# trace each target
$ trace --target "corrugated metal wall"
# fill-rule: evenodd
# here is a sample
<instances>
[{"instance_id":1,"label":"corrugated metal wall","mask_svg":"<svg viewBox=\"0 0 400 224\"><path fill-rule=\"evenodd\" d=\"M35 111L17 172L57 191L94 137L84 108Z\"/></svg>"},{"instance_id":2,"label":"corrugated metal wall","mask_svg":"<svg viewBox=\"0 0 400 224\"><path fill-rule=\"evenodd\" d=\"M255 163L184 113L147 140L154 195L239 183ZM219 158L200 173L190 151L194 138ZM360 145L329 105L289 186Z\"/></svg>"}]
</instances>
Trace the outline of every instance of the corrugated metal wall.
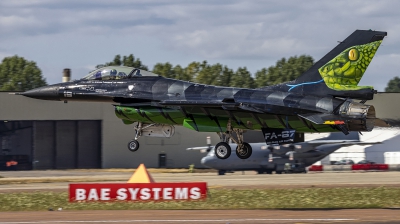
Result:
<instances>
[{"instance_id":1,"label":"corrugated metal wall","mask_svg":"<svg viewBox=\"0 0 400 224\"><path fill-rule=\"evenodd\" d=\"M101 121L34 121L34 164L33 169L63 169L86 168L101 168Z\"/></svg>"}]
</instances>

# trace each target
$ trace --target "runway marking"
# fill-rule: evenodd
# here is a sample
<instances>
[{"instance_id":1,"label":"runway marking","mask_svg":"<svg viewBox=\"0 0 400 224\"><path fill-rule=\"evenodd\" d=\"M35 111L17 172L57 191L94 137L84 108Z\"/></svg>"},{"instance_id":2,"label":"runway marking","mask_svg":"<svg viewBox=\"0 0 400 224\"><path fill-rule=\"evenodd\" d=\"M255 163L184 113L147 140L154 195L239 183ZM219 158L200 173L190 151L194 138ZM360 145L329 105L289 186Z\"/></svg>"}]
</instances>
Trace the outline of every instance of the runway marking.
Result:
<instances>
[{"instance_id":1,"label":"runway marking","mask_svg":"<svg viewBox=\"0 0 400 224\"><path fill-rule=\"evenodd\" d=\"M147 222L232 222L255 221L354 221L358 219L346 219L342 218L342 219L337 218L337 219L333 218L329 219L264 219L260 218L262 219L198 219L192 220L188 219L182 220L177 219L163 220L104 220L100 221L88 220L82 221L84 220L80 220L72 221L74 220L59 221L61 220L53 221L36 221L14 222L0 222L0 224L26 224L49 223L121 223L136 222L140 223Z\"/></svg>"}]
</instances>

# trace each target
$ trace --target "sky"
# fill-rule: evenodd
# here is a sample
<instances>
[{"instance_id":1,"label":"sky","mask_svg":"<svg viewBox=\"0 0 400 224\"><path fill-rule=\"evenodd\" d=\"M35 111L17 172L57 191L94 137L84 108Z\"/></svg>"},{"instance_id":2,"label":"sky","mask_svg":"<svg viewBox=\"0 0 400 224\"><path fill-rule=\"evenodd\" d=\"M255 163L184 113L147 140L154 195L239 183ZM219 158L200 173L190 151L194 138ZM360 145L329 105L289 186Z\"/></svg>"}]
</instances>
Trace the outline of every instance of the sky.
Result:
<instances>
[{"instance_id":1,"label":"sky","mask_svg":"<svg viewBox=\"0 0 400 224\"><path fill-rule=\"evenodd\" d=\"M17 55L31 61L35 61L49 84L61 82L63 68L71 68L73 80L83 77L97 65L113 60L115 54L126 55L132 54L152 69L155 64L168 62L174 65L186 66L193 61L207 61L212 64L220 63L234 69L245 66L253 74L257 71L274 65L277 60L303 54L310 55L317 61L344 39L357 29L386 31L388 34L376 54L359 85L372 85L379 91L383 91L390 79L399 75L400 65L400 1L376 0L331 1L309 0L300 1L292 0L261 1L241 0L190 1L184 0L64 0L1 0L0 5L0 61L5 57Z\"/></svg>"}]
</instances>

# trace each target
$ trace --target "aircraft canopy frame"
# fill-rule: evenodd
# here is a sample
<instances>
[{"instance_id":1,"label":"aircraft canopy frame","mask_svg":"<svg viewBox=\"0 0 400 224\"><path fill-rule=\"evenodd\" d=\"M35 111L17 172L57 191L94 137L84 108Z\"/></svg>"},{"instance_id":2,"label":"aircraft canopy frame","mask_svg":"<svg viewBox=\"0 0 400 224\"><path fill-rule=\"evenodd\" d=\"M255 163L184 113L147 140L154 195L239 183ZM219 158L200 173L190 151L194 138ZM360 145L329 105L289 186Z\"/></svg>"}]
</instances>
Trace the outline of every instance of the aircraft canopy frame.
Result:
<instances>
[{"instance_id":1,"label":"aircraft canopy frame","mask_svg":"<svg viewBox=\"0 0 400 224\"><path fill-rule=\"evenodd\" d=\"M120 66L109 66L105 67L102 67L92 71L90 73L81 79L84 80L116 80L129 79L134 77L149 76L159 76L155 74L144 70L143 70L132 67Z\"/></svg>"}]
</instances>

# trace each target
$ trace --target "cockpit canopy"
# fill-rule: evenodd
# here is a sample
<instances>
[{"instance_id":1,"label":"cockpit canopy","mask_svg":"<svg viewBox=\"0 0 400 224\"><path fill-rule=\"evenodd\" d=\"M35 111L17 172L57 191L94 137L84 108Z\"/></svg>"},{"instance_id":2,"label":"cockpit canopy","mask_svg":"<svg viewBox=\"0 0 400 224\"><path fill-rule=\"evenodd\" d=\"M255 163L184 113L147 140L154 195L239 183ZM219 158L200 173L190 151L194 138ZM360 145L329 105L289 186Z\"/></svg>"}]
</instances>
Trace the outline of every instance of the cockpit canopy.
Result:
<instances>
[{"instance_id":1,"label":"cockpit canopy","mask_svg":"<svg viewBox=\"0 0 400 224\"><path fill-rule=\"evenodd\" d=\"M147 71L138 69L133 67L117 66L109 66L107 67L103 67L90 72L89 74L82 78L82 80L114 80L129 79L134 77L145 76L159 76L155 74Z\"/></svg>"}]
</instances>

